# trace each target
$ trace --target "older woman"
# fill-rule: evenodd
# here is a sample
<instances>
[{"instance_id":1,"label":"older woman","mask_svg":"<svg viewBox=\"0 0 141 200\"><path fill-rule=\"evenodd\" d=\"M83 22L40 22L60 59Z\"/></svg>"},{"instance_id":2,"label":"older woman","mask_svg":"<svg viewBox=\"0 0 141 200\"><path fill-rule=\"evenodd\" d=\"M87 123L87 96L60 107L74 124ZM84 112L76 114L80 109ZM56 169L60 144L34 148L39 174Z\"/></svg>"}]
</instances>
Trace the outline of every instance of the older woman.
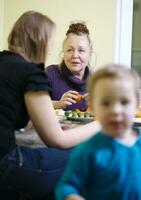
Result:
<instances>
[{"instance_id":1,"label":"older woman","mask_svg":"<svg viewBox=\"0 0 141 200\"><path fill-rule=\"evenodd\" d=\"M92 51L92 45L89 34L89 31L85 24L85 23L80 22L78 23L73 23L70 25L68 30L66 34L66 37L63 43L63 59L60 65L52 65L47 67L46 69L46 73L51 84L51 90L50 94L53 101L54 108L58 109L60 108L66 110L72 110L76 108L84 110L87 108L85 97L87 92L86 85L87 80L90 74L89 62L91 57ZM78 98L78 94L82 94L82 100L78 102L77 96Z\"/></svg>"}]
</instances>

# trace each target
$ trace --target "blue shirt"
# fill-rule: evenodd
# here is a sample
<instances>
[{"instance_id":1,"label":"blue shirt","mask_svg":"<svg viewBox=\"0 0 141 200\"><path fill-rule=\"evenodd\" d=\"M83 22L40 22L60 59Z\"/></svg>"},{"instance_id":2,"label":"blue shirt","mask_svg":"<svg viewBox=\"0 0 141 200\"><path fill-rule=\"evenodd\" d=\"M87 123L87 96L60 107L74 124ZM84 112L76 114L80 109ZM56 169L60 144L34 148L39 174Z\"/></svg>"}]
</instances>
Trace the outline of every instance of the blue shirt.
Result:
<instances>
[{"instance_id":1,"label":"blue shirt","mask_svg":"<svg viewBox=\"0 0 141 200\"><path fill-rule=\"evenodd\" d=\"M79 145L74 150L72 154L66 170L62 178L58 184L56 190L56 200L64 200L67 195L72 194L78 194L82 196L87 200L141 200L141 137L140 133L137 142L132 146L126 146L120 143L116 140L110 137L105 135L101 132L99 133L86 142Z\"/></svg>"}]
</instances>

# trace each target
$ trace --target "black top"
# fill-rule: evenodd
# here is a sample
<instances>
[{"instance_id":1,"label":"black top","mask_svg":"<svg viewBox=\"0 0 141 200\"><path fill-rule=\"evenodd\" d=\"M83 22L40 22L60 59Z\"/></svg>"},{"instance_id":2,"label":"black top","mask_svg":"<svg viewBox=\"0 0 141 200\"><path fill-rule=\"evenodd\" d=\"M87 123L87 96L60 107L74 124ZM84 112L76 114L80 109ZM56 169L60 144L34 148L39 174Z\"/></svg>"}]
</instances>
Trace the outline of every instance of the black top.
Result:
<instances>
[{"instance_id":1,"label":"black top","mask_svg":"<svg viewBox=\"0 0 141 200\"><path fill-rule=\"evenodd\" d=\"M15 146L15 141L14 130L24 127L27 123L29 119L24 100L24 93L28 91L50 91L49 83L46 76L44 72L44 65L39 63L39 65L34 63L28 62L21 56L15 53L14 53L7 51L0 52L0 158L7 153L11 149Z\"/></svg>"}]
</instances>

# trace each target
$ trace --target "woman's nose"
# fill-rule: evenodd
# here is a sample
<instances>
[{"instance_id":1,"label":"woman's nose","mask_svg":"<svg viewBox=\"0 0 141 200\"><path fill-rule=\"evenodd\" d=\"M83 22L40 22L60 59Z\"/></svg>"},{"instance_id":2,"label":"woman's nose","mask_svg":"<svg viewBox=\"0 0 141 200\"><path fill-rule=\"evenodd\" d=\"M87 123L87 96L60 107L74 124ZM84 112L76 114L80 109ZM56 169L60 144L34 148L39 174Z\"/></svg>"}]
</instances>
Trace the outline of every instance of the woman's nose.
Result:
<instances>
[{"instance_id":1,"label":"woman's nose","mask_svg":"<svg viewBox=\"0 0 141 200\"><path fill-rule=\"evenodd\" d=\"M74 56L72 57L77 57L78 55L78 51L76 50L74 50L72 55Z\"/></svg>"}]
</instances>

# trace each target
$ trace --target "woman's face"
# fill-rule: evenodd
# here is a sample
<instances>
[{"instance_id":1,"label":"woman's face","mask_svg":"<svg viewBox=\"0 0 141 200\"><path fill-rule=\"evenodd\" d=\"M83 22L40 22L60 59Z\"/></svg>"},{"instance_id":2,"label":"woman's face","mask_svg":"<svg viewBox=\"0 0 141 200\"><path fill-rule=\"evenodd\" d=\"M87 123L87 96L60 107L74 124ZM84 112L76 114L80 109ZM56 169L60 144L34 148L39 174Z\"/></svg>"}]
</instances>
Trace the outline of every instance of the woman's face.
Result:
<instances>
[{"instance_id":1,"label":"woman's face","mask_svg":"<svg viewBox=\"0 0 141 200\"><path fill-rule=\"evenodd\" d=\"M67 67L73 74L81 79L82 79L85 71L85 69L88 64L90 60L91 55L91 51L89 41L86 35L82 35L80 36L72 34L65 40L63 47L64 57L63 57L65 64Z\"/></svg>"}]
</instances>

